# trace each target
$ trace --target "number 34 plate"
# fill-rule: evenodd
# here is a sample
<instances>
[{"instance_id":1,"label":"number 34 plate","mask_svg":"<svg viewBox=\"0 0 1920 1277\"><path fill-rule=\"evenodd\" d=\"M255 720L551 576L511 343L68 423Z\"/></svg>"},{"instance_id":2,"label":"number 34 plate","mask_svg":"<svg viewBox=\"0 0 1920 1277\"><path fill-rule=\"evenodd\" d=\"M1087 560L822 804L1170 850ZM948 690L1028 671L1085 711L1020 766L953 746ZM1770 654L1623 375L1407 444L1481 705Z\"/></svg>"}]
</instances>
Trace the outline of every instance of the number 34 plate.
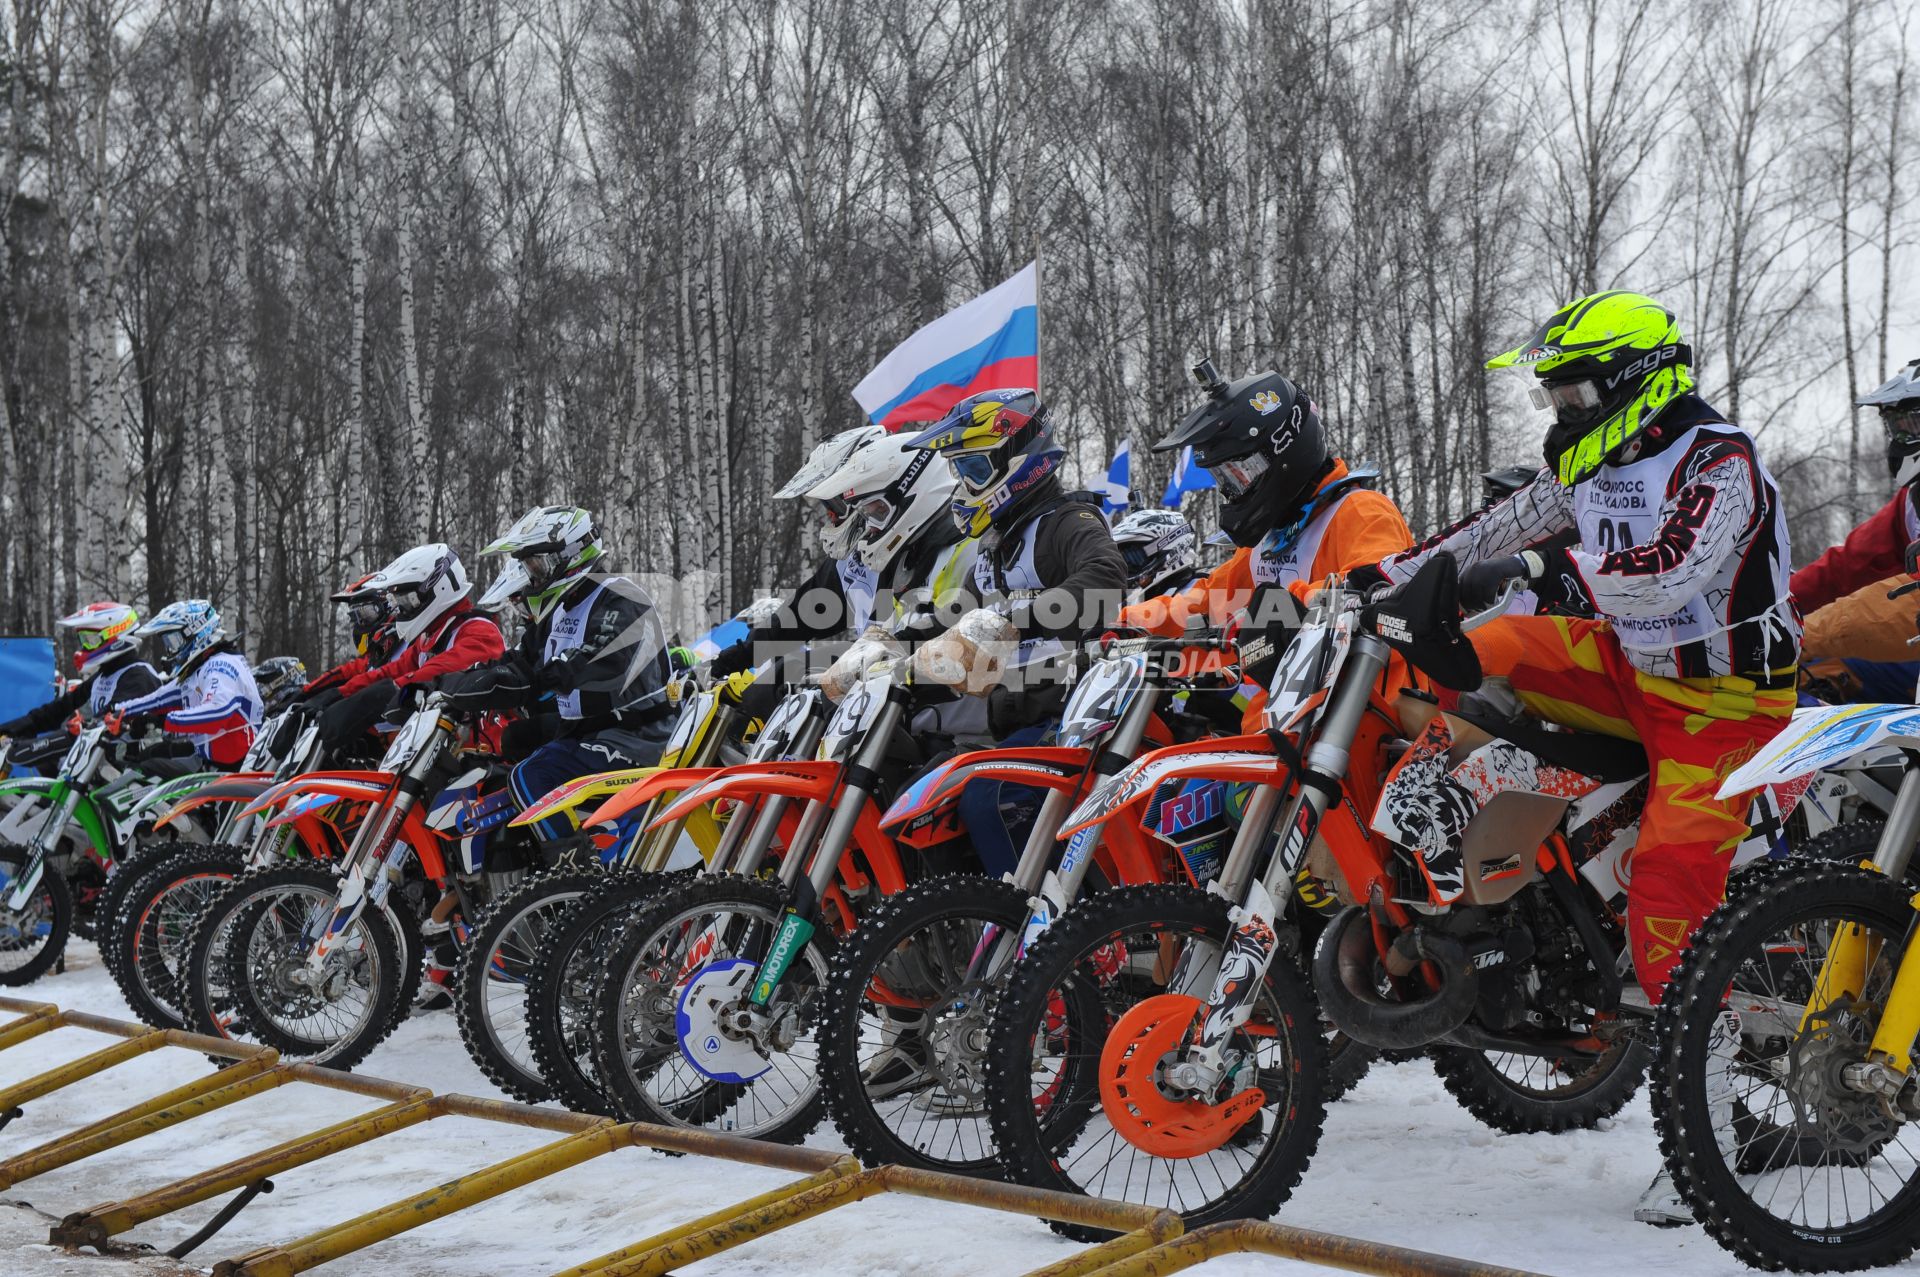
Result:
<instances>
[{"instance_id":1,"label":"number 34 plate","mask_svg":"<svg viewBox=\"0 0 1920 1277\"><path fill-rule=\"evenodd\" d=\"M1287 731L1296 726L1308 703L1317 693L1335 683L1351 646L1351 632L1344 626L1320 626L1299 632L1277 667L1270 688L1263 724L1269 731Z\"/></svg>"}]
</instances>

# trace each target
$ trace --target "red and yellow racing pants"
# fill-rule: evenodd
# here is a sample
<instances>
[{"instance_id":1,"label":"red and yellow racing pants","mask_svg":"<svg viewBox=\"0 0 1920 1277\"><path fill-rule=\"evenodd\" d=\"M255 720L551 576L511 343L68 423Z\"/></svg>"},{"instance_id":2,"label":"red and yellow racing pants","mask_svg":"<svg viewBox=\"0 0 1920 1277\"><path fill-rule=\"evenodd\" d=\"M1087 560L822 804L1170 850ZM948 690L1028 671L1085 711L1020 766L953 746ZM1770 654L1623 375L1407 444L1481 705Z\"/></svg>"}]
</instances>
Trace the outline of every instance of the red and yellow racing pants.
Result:
<instances>
[{"instance_id":1,"label":"red and yellow racing pants","mask_svg":"<svg viewBox=\"0 0 1920 1277\"><path fill-rule=\"evenodd\" d=\"M1488 624L1470 635L1486 675L1507 677L1531 713L1564 726L1642 742L1650 767L1649 793L1630 861L1628 932L1637 978L1657 1004L1671 969L1695 928L1722 900L1733 853L1747 837L1751 795L1716 798L1722 780L1786 725L1796 702L1790 670L1779 672L1768 689L1740 676L1678 679L1648 675L1633 667L1607 622L1582 619L1514 616Z\"/></svg>"}]
</instances>

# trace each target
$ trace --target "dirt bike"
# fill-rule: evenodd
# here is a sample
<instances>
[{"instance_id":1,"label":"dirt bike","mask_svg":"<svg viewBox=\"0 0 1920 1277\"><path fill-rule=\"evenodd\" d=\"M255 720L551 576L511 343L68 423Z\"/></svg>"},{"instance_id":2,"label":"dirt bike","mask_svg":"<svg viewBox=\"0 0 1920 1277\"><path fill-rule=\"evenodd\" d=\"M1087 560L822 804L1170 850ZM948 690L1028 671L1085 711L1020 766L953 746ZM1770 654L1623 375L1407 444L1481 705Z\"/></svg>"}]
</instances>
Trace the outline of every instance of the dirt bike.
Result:
<instances>
[{"instance_id":1,"label":"dirt bike","mask_svg":"<svg viewBox=\"0 0 1920 1277\"><path fill-rule=\"evenodd\" d=\"M679 694L680 712L657 765L590 775L559 786L521 812L506 811L510 828L526 830L557 817L571 817L577 832L569 838L542 845L542 855L553 863L496 895L475 920L461 944L453 981L455 1017L469 1054L494 1084L525 1102L542 1102L554 1096L535 1042L536 1005L530 1000L533 970L549 938L577 904L632 876L655 877L682 860L701 861L713 854L722 836L721 827L704 808L657 830L638 817L591 829L578 816L653 775L674 767L711 767L729 753L733 761L742 757L730 742L739 703L722 689L695 692L690 688Z\"/></svg>"},{"instance_id":2,"label":"dirt bike","mask_svg":"<svg viewBox=\"0 0 1920 1277\"><path fill-rule=\"evenodd\" d=\"M1105 884L1192 880L1226 842L1224 786L1192 792L1165 806L1150 828L1121 823L1088 831L1061 851L1056 835L1069 810L1098 782L1130 763L1148 739L1170 744L1167 723L1156 715L1172 690L1238 684L1232 667L1185 672L1181 658L1233 652L1225 640L1109 639L1088 652L1063 710L1055 744L966 752L930 770L899 795L879 824L907 847L929 847L963 834L956 807L967 785L1000 780L1045 791L1016 867L1001 880L974 874L938 876L915 884L872 907L834 957L817 1031L821 1083L835 1126L866 1164L896 1163L971 1174L990 1173L998 1164L982 1098L984 1034L995 1000L1016 956L1077 898L1094 869Z\"/></svg>"},{"instance_id":3,"label":"dirt bike","mask_svg":"<svg viewBox=\"0 0 1920 1277\"><path fill-rule=\"evenodd\" d=\"M816 759L727 768L665 805L656 822L720 799L783 799L804 804L798 819L775 828L763 817L740 850L743 857L758 853L757 841L780 844L778 873L772 880L733 872L703 875L664 892L630 920L593 988L590 1038L598 1078L617 1113L633 1119L685 1126L722 1125L741 1136L795 1142L817 1125L822 1110L811 1034L836 937L852 930L860 908L904 888L907 876L896 845L879 829L879 796L894 777L924 763L920 742L903 731L914 694L904 666L886 662L847 689L820 739Z\"/></svg>"},{"instance_id":4,"label":"dirt bike","mask_svg":"<svg viewBox=\"0 0 1920 1277\"><path fill-rule=\"evenodd\" d=\"M1896 750L1902 768L1890 808L1865 861L1790 860L1772 863L1730 888L1727 901L1701 925L1671 978L1659 1012L1653 1108L1664 1158L1678 1194L1716 1242L1757 1268L1839 1272L1902 1262L1920 1246L1920 1165L1905 1129L1920 1119L1920 1074L1912 1057L1920 1028L1920 945L1915 945L1914 849L1920 841L1920 709L1912 705L1843 705L1801 709L1775 739L1723 781L1722 796L1801 781L1824 769L1871 763Z\"/></svg>"},{"instance_id":5,"label":"dirt bike","mask_svg":"<svg viewBox=\"0 0 1920 1277\"><path fill-rule=\"evenodd\" d=\"M314 771L271 786L242 809L241 815L269 813L267 828L313 821L341 805L365 809L354 824L353 840L332 863L275 864L253 869L230 882L202 911L194 926L187 966L195 1030L246 1033L284 1053L346 1070L359 1062L395 1029L411 1009L422 975L418 915L389 898L416 874L436 897L470 888L449 863L446 834L429 826L424 799L437 790L462 733L440 693L433 692L399 726L375 770ZM484 867L459 866L474 873L473 886L484 890Z\"/></svg>"},{"instance_id":6,"label":"dirt bike","mask_svg":"<svg viewBox=\"0 0 1920 1277\"><path fill-rule=\"evenodd\" d=\"M734 805L724 826L715 823L710 807L693 807L683 819L712 825L720 835L710 848L699 838L705 861L692 869L670 869L652 840L675 827L672 821L632 844L622 861L573 900L542 937L527 979L525 1002L532 1052L543 1078L564 1105L582 1112L611 1113L593 1062L588 1020L592 984L626 921L662 891L690 877L757 867L781 826L793 827L783 798ZM756 764L812 755L825 723L824 699L817 690L806 687L782 699L755 736L745 763ZM710 765L659 768L587 815L588 827L646 829L653 811L672 796L722 770Z\"/></svg>"},{"instance_id":7,"label":"dirt bike","mask_svg":"<svg viewBox=\"0 0 1920 1277\"><path fill-rule=\"evenodd\" d=\"M1440 1047L1435 1066L1477 1117L1508 1130L1590 1125L1625 1102L1644 1071L1645 1051L1614 1025L1624 941L1610 882L1643 798L1632 787L1646 765L1638 744L1559 731L1475 706L1446 719L1428 699L1385 700L1383 679L1395 649L1445 687L1474 688L1481 678L1464 631L1503 615L1507 601L1462 622L1457 615L1452 558L1438 555L1406 586L1372 605L1330 583L1275 671L1266 712L1267 738L1148 755L1082 803L1062 832L1087 828L1194 775L1252 783L1245 820L1208 890L1170 886L1121 889L1085 902L1051 927L1020 963L996 1010L987 1044L989 1109L1008 1174L1038 1186L1148 1200L1179 1210L1190 1224L1271 1214L1299 1180L1318 1140L1326 1088L1323 1044L1301 1031L1319 1015L1364 1044L1395 1050ZM1302 971L1300 938L1283 911L1304 882L1340 901ZM1508 1060L1552 1062L1545 1074L1507 1075ZM1437 801L1452 823L1420 823Z\"/></svg>"},{"instance_id":8,"label":"dirt bike","mask_svg":"<svg viewBox=\"0 0 1920 1277\"><path fill-rule=\"evenodd\" d=\"M302 842L290 824L269 827L261 814L243 815L243 810L268 787L318 767L323 753L316 722L297 705L267 720L238 770L174 797L154 820L156 838L191 818L212 824L209 842L157 841L126 860L109 881L102 903L113 910L98 932L102 959L139 1019L156 1027L183 1028L181 970L200 911L224 885L247 870L297 857L322 858L344 844L337 829L316 823L332 835L330 842Z\"/></svg>"},{"instance_id":9,"label":"dirt bike","mask_svg":"<svg viewBox=\"0 0 1920 1277\"><path fill-rule=\"evenodd\" d=\"M163 773L173 777L173 790L207 783L220 773L200 772L179 776L180 768L159 761L117 770L110 759L115 724L100 721L76 733L52 777L11 777L0 781L0 800L13 800L0 818L0 987L32 983L62 959L68 938L76 929L91 932L98 896L112 876L116 861L130 853L151 829L153 804L147 801ZM204 841L207 831L196 826L189 835Z\"/></svg>"}]
</instances>

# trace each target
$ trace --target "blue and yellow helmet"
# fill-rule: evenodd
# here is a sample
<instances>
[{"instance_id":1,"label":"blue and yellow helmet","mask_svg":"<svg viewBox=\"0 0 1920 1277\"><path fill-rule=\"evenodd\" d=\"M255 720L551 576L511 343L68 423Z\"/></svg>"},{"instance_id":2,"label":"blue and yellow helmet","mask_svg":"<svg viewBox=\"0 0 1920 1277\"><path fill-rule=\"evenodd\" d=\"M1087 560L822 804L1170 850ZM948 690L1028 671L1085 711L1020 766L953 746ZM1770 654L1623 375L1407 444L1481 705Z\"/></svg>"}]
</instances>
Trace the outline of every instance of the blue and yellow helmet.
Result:
<instances>
[{"instance_id":1,"label":"blue and yellow helmet","mask_svg":"<svg viewBox=\"0 0 1920 1277\"><path fill-rule=\"evenodd\" d=\"M949 465L958 487L949 507L957 524L966 535L977 536L1012 517L1031 496L1046 488L1055 475L1065 452L1054 438L1047 410L1032 388L1005 388L978 393L956 403L937 424L908 441L911 445L934 452Z\"/></svg>"}]
</instances>

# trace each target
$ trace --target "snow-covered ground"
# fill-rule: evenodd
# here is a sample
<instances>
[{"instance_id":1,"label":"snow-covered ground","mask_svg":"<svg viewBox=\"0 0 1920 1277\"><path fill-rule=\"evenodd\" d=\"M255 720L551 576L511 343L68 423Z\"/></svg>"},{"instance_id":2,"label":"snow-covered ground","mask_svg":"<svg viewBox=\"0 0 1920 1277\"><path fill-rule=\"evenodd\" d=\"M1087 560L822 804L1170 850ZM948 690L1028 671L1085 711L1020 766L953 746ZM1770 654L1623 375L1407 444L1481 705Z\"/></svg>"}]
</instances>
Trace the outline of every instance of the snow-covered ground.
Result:
<instances>
[{"instance_id":1,"label":"snow-covered ground","mask_svg":"<svg viewBox=\"0 0 1920 1277\"><path fill-rule=\"evenodd\" d=\"M1557 1136L1502 1136L1486 1131L1452 1102L1425 1064L1381 1065L1333 1111L1308 1179L1280 1216L1282 1221L1553 1274L1728 1274L1748 1272L1696 1228L1661 1231L1631 1221L1631 1206L1658 1164L1644 1098L1602 1130ZM402 1236L323 1270L400 1277L446 1274L549 1274L793 1178L779 1172L626 1149ZM0 1193L0 1203L31 1203L0 1210L0 1273L28 1275L183 1271L163 1259L139 1263L53 1252L43 1246L49 1218L149 1188L373 1107L376 1103L294 1084ZM1031 1219L908 1198L881 1197L780 1232L688 1270L697 1274L912 1274L923 1277L1021 1273L1068 1255L1071 1246ZM313 1231L555 1137L519 1128L448 1117L287 1174L192 1258L201 1265ZM203 1058L164 1049L34 1104L0 1136L1 1156L199 1075ZM497 1094L465 1055L449 1013L407 1022L363 1067L370 1074L469 1094ZM23 991L30 998L131 1019L90 946L75 944L67 971ZM101 1036L68 1028L0 1053L0 1085L103 1046ZM166 1248L193 1231L217 1206L211 1203L139 1227L124 1240ZM1310 1270L1271 1259L1236 1256L1206 1266L1208 1274L1296 1273ZM840 1148L829 1130L813 1143Z\"/></svg>"}]
</instances>

